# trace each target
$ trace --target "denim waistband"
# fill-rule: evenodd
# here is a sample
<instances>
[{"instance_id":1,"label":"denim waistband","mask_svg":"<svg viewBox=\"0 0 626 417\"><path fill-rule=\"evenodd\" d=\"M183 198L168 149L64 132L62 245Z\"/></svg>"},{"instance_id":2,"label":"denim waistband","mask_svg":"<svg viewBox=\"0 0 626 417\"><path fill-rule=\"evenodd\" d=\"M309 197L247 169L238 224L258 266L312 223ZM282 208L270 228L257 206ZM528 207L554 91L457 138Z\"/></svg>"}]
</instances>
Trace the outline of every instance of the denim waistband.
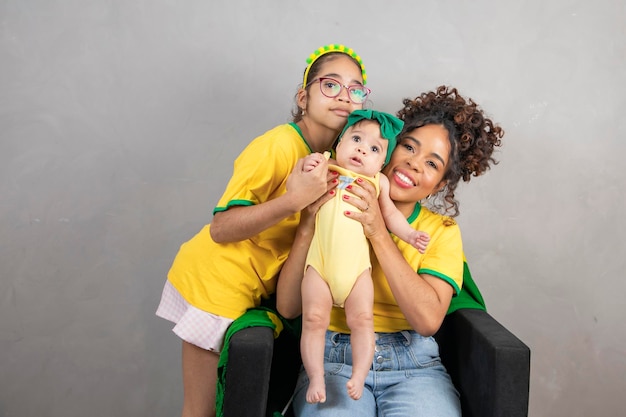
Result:
<instances>
[{"instance_id":1,"label":"denim waistband","mask_svg":"<svg viewBox=\"0 0 626 417\"><path fill-rule=\"evenodd\" d=\"M420 337L418 333L412 330L402 330L404 331L389 333L375 333L375 344L393 344L397 343L406 344L410 344L413 338L417 336ZM350 341L350 334L333 332L328 331L329 336L332 341L336 343L346 343Z\"/></svg>"}]
</instances>

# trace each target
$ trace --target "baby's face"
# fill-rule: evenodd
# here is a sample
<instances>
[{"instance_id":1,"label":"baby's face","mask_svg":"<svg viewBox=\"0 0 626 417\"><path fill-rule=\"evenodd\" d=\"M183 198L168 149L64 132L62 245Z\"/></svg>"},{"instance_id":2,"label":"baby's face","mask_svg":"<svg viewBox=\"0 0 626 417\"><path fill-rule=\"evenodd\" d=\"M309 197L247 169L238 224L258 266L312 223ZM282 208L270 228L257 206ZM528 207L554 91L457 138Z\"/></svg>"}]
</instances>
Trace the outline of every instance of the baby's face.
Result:
<instances>
[{"instance_id":1,"label":"baby's face","mask_svg":"<svg viewBox=\"0 0 626 417\"><path fill-rule=\"evenodd\" d=\"M380 126L376 121L368 120L363 120L350 127L344 132L336 149L336 159L339 166L356 172L362 175L372 177L381 170L385 162L388 144L388 141L381 136L380 130Z\"/></svg>"}]
</instances>

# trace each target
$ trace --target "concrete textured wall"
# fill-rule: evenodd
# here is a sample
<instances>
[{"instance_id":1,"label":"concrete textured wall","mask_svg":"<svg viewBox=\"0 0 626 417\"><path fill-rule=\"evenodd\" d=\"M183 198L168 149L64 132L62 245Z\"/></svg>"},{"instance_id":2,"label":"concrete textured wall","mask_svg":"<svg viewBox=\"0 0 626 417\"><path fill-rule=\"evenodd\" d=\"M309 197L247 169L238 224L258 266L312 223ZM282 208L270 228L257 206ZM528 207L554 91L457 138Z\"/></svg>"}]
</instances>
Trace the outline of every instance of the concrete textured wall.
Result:
<instances>
[{"instance_id":1,"label":"concrete textured wall","mask_svg":"<svg viewBox=\"0 0 626 417\"><path fill-rule=\"evenodd\" d=\"M253 137L288 119L307 54L325 43L345 43L362 55L368 72L374 108L394 112L400 108L402 99L443 84L453 85L482 105L507 131L495 169L460 189L462 230L468 260L492 314L532 348L530 416L621 416L626 368L626 337L622 296L626 289L625 209L626 99L626 5L621 0L433 1L325 1L318 2L158 0L0 0L0 376L0 416L178 416L182 402L180 344L169 323L154 316L169 265L179 246L211 219L211 212L230 175L234 158Z\"/></svg>"}]
</instances>

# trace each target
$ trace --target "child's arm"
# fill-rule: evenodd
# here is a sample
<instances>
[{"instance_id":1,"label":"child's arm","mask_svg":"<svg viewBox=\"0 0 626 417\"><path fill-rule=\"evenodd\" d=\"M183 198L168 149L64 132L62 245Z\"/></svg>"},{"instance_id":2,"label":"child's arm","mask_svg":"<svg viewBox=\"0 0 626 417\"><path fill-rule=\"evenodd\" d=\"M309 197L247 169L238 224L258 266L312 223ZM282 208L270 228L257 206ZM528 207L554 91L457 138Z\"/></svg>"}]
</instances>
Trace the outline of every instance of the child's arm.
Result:
<instances>
[{"instance_id":1,"label":"child's arm","mask_svg":"<svg viewBox=\"0 0 626 417\"><path fill-rule=\"evenodd\" d=\"M299 160L287 179L286 193L274 199L250 206L237 206L215 214L211 226L210 232L214 242L223 243L241 241L256 235L281 221L287 217L299 212L313 202L327 191L327 180L328 172L326 160L322 157L318 165L314 167L309 171L305 171L305 157Z\"/></svg>"},{"instance_id":2,"label":"child's arm","mask_svg":"<svg viewBox=\"0 0 626 417\"><path fill-rule=\"evenodd\" d=\"M420 253L424 253L430 238L427 233L413 229L404 216L396 207L389 195L389 184L387 176L380 174L380 192L378 200L385 223L388 229L399 238L417 248Z\"/></svg>"}]
</instances>

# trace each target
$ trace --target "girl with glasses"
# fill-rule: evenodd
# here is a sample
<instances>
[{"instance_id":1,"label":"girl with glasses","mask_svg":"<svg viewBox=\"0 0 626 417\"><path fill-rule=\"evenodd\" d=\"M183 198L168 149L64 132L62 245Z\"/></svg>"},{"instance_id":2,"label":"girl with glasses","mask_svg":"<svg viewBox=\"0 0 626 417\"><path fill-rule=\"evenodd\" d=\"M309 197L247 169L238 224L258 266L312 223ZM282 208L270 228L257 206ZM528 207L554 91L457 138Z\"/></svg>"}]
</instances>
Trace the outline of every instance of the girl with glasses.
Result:
<instances>
[{"instance_id":1,"label":"girl with glasses","mask_svg":"<svg viewBox=\"0 0 626 417\"><path fill-rule=\"evenodd\" d=\"M301 211L333 187L336 174L329 173L326 161L322 161L315 169L303 171L303 158L311 153L328 151L344 127L350 113L362 107L369 91L364 87L366 77L361 58L352 50L342 45L328 45L317 50L309 58L302 85L296 96L297 109L291 123L277 126L252 141L235 160L233 174L213 213L213 222L181 246L171 266L156 315L176 323L173 330L182 340L182 360L184 395L182 416L214 416L218 358L228 326L248 309L259 306L262 298L266 298L275 291L277 276L292 246Z\"/></svg>"}]
</instances>

